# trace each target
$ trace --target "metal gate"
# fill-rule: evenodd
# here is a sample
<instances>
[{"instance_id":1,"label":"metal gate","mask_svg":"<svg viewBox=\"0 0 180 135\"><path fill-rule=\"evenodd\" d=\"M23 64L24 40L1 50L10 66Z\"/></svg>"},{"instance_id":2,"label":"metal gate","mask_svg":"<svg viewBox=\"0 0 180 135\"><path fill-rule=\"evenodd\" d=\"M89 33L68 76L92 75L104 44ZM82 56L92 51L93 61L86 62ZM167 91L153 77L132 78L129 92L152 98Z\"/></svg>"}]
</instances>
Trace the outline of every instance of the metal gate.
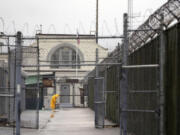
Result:
<instances>
[{"instance_id":1,"label":"metal gate","mask_svg":"<svg viewBox=\"0 0 180 135\"><path fill-rule=\"evenodd\" d=\"M121 106L120 115L120 127L121 135L129 135L127 134L136 135L159 135L164 134L164 76L164 71L165 47L163 27L163 23L161 22L160 45L160 52L155 52L158 59L160 60L155 61L160 63L147 63L147 58L143 63L141 60L137 61L137 57L140 58L137 55L135 60L132 56L136 54L130 54L129 59L131 56L132 60L128 60L128 21L128 17L126 13L124 16L124 26L125 24L124 35L125 37L123 46L122 67L122 75L120 85L121 85L120 94L120 108ZM144 56L148 54L142 55Z\"/></svg>"},{"instance_id":2,"label":"metal gate","mask_svg":"<svg viewBox=\"0 0 180 135\"><path fill-rule=\"evenodd\" d=\"M38 61L38 49L36 39L32 40L33 39L24 39L22 34L21 32L17 32L17 34L13 35L9 35L1 34L0 37L0 62L1 60L0 67L1 76L0 79L0 97L1 103L5 106L0 106L1 118L5 119L6 123L6 124L11 125L12 129L13 130L9 130L10 134L20 134L20 126L26 127L27 126L32 125L29 127L34 128L38 128L39 122L38 123L39 116L38 105L39 107L38 100L39 96L38 92L39 88L38 78L36 81L35 86L29 87L26 83L25 79L29 74L25 72L24 73L25 67L31 64L37 65ZM36 94L35 93L36 102L34 102L35 110L32 112L25 111L26 109L26 98L25 100L26 89L30 89L34 90ZM34 73L32 73L38 77L39 79L38 68L37 66ZM34 45L32 46L28 46L30 43L31 45L33 41ZM29 113L31 113L31 117L29 117Z\"/></svg>"},{"instance_id":3,"label":"metal gate","mask_svg":"<svg viewBox=\"0 0 180 135\"><path fill-rule=\"evenodd\" d=\"M4 69L1 71L5 73L8 72L8 78L7 83L3 82L3 86L0 86L1 91L0 92L1 100L7 99L5 101L7 106L2 106L2 110L7 111L8 118L12 119L13 130L13 134L20 135L20 129L21 125L26 124L22 127L39 128L39 113L40 99L42 94L40 94L40 89L43 88L43 76L41 72L42 67L47 67L60 66L64 67L65 66L75 67L82 66L94 66L98 67L98 66L121 65L118 63L98 63L98 61L82 61L82 63L73 63L73 61L70 63L60 63L62 62L54 63L51 61L46 61L40 60L40 50L39 46L40 44L40 40L44 41L47 40L62 39L60 40L69 39L80 39L80 38L89 40L90 39L96 39L97 37L93 36L88 37L84 36L80 37L73 36L75 37L49 37L49 38L38 36L38 34L34 37L23 37L22 32L18 32L14 35L0 35L0 36L4 43L0 45L5 47L1 50L6 50L7 58L5 59L7 66L3 67ZM95 126L98 128L103 128L104 124L104 79L96 77L96 83L95 98L96 96L95 103ZM26 89L32 93L34 102L33 109L35 108L35 110L29 111L25 111L25 101L33 103L29 99L25 100ZM69 97L73 96L73 101L75 100L75 96L79 96L79 99L84 97L84 94L81 90L79 95L75 95L74 91L72 95L68 93L66 93L70 95L60 95L63 96L69 96ZM112 36L108 37L98 37L102 39L111 38L124 38L121 36ZM45 72L57 72L60 70L49 69ZM50 76L51 80L56 80L55 76ZM54 95L56 88L56 84L52 84L54 85ZM65 102L68 102L69 99L64 99ZM96 51L96 55L98 55L98 48ZM1 57L3 54L1 51ZM2 92L6 91L6 93ZM90 63L83 63L88 62ZM95 57L98 58L98 56ZM74 90L74 84L73 87Z\"/></svg>"},{"instance_id":4,"label":"metal gate","mask_svg":"<svg viewBox=\"0 0 180 135\"><path fill-rule=\"evenodd\" d=\"M94 102L95 118L95 127L98 128L102 128L104 127L104 123L105 109L104 93L104 78L95 78L95 85L94 98Z\"/></svg>"}]
</instances>

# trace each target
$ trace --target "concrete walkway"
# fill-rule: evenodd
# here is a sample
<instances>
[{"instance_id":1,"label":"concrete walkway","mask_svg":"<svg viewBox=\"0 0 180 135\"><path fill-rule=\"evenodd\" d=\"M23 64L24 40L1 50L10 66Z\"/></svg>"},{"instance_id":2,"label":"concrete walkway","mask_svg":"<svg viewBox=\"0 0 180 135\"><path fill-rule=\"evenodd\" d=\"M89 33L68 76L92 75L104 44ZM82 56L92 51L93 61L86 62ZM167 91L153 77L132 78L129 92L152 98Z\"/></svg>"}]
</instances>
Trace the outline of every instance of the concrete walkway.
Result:
<instances>
[{"instance_id":1,"label":"concrete walkway","mask_svg":"<svg viewBox=\"0 0 180 135\"><path fill-rule=\"evenodd\" d=\"M32 129L34 128L35 130L36 126L36 117L37 115L35 110L27 110L23 112L22 111L21 118L21 127L28 128L32 128ZM50 116L51 112L50 110L40 110L39 113L39 128L43 128L46 124L48 122L49 118L48 116Z\"/></svg>"},{"instance_id":2,"label":"concrete walkway","mask_svg":"<svg viewBox=\"0 0 180 135\"><path fill-rule=\"evenodd\" d=\"M41 111L40 116L40 121L43 122L44 122L40 129L38 130L34 129L30 129L22 128L21 131L21 135L119 135L119 128L110 128L98 129L94 128L94 112L91 110L87 108L64 108L62 109L56 111L58 112L55 112L54 118L50 118L50 110L48 114L46 111ZM1 128L0 129L0 135L13 135L12 129L3 127ZM48 122L47 123L44 119L48 120Z\"/></svg>"},{"instance_id":3,"label":"concrete walkway","mask_svg":"<svg viewBox=\"0 0 180 135\"><path fill-rule=\"evenodd\" d=\"M89 109L84 109L76 108L78 109L71 108L67 109L62 109L55 113L55 117L50 120L50 121L44 129L40 129L39 131L39 135L119 135L119 128L112 128L98 129L94 128L94 112Z\"/></svg>"}]
</instances>

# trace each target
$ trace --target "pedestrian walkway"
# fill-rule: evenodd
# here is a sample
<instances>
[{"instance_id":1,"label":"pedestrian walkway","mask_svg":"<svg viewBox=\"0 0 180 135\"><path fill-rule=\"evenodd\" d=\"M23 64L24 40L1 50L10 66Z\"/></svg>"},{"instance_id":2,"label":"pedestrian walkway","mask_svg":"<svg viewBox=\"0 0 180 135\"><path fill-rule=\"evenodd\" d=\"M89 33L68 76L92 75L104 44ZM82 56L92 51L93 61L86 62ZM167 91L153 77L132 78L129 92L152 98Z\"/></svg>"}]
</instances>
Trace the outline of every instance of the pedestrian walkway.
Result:
<instances>
[{"instance_id":1,"label":"pedestrian walkway","mask_svg":"<svg viewBox=\"0 0 180 135\"><path fill-rule=\"evenodd\" d=\"M67 108L59 110L55 113L55 114L54 118L51 118L50 120L44 128L39 130L39 135L113 135L119 135L119 128L110 128L98 129L94 128L94 112L91 110L87 108L86 109L82 108Z\"/></svg>"},{"instance_id":2,"label":"pedestrian walkway","mask_svg":"<svg viewBox=\"0 0 180 135\"><path fill-rule=\"evenodd\" d=\"M94 128L94 113L91 109L87 108L60 108L62 109L56 111L53 118L50 118L51 112L52 111L40 111L40 128L38 131L37 129L21 128L21 135L119 135L119 128L110 128L98 129ZM33 116L35 116L33 111L27 111L21 116L25 122L30 120L28 119L32 119L33 122L34 120ZM0 127L0 135L13 135L13 130L12 128L4 127ZM106 124L110 125L110 123L106 121ZM28 126L31 121L25 125ZM23 117L27 117L26 119Z\"/></svg>"},{"instance_id":3,"label":"pedestrian walkway","mask_svg":"<svg viewBox=\"0 0 180 135\"><path fill-rule=\"evenodd\" d=\"M26 128L32 128L32 129L36 128L36 121L37 123L36 118L37 114L36 110L27 110L21 113L21 127ZM39 113L39 128L43 128L46 123L47 123L49 119L48 117L51 113L51 111L49 110L40 110Z\"/></svg>"}]
</instances>

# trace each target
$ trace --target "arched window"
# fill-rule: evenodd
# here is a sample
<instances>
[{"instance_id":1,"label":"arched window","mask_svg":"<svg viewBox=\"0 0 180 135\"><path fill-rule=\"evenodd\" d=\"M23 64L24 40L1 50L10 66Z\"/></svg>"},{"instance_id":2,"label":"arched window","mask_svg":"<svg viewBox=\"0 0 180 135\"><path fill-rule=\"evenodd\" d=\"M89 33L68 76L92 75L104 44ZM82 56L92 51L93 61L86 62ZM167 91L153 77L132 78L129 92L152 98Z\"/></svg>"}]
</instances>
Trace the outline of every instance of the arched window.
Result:
<instances>
[{"instance_id":1,"label":"arched window","mask_svg":"<svg viewBox=\"0 0 180 135\"><path fill-rule=\"evenodd\" d=\"M75 68L73 69L77 68L80 68L80 66L67 66L69 65L62 66L56 65L59 64L70 64L68 65L75 64L80 64L80 58L79 54L76 54L76 51L73 49L69 47L61 47L55 51L51 57L51 64L52 66L50 67L55 68Z\"/></svg>"}]
</instances>

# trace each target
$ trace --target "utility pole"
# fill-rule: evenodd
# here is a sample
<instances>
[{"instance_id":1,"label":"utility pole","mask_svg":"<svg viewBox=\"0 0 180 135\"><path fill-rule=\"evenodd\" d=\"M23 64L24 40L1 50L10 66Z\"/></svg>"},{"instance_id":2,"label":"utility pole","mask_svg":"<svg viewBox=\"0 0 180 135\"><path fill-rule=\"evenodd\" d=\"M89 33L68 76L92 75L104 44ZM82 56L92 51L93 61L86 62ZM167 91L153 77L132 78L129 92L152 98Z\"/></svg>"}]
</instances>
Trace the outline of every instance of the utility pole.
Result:
<instances>
[{"instance_id":1,"label":"utility pole","mask_svg":"<svg viewBox=\"0 0 180 135\"><path fill-rule=\"evenodd\" d=\"M21 110L20 112L21 106L21 64L22 60L21 62L22 56L22 49L21 45L22 41L22 36L21 32L17 32L16 41L16 46L17 48L15 54L16 52L16 116L15 114L16 118L16 135L20 135L20 125L21 119L20 121L20 116Z\"/></svg>"},{"instance_id":2,"label":"utility pole","mask_svg":"<svg viewBox=\"0 0 180 135\"><path fill-rule=\"evenodd\" d=\"M96 43L98 43L98 32L99 18L99 0L96 0Z\"/></svg>"}]
</instances>

